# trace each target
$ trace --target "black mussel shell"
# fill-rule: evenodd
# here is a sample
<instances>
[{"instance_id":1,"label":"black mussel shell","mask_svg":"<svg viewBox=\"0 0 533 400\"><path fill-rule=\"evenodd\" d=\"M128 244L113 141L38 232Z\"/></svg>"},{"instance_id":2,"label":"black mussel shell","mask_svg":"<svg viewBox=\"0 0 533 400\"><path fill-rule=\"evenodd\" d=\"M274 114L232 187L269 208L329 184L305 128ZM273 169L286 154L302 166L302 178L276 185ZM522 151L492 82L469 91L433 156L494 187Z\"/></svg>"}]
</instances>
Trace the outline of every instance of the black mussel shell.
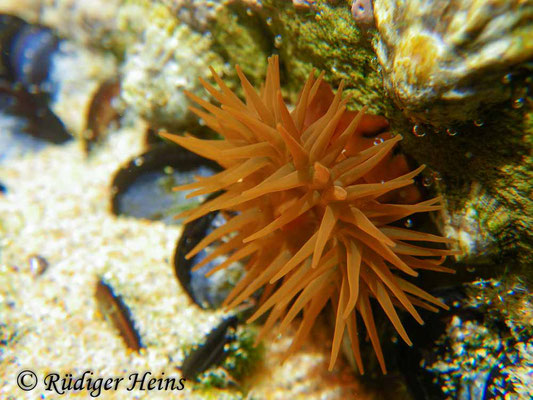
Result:
<instances>
[{"instance_id":1,"label":"black mussel shell","mask_svg":"<svg viewBox=\"0 0 533 400\"><path fill-rule=\"evenodd\" d=\"M196 271L192 271L195 265L202 261L215 247L216 243L211 244L190 259L186 259L186 254L196 246L201 240L215 229L225 224L227 220L220 211L214 211L185 225L175 251L173 262L176 276L184 289L192 300L202 308L218 308L229 293L243 272L244 268L242 262L235 262L228 267L208 277L204 275L227 259L227 255L218 256Z\"/></svg>"},{"instance_id":2,"label":"black mussel shell","mask_svg":"<svg viewBox=\"0 0 533 400\"><path fill-rule=\"evenodd\" d=\"M59 118L50 110L44 97L31 94L21 85L14 85L4 80L0 80L0 121L2 132L0 136L0 161L5 158L10 158L27 152L38 151L45 147L47 143L62 144L72 139Z\"/></svg>"},{"instance_id":3,"label":"black mussel shell","mask_svg":"<svg viewBox=\"0 0 533 400\"><path fill-rule=\"evenodd\" d=\"M219 365L223 362L227 355L227 351L225 349L226 345L236 340L235 330L238 323L238 319L235 315L226 318L214 329L207 335L203 343L190 352L186 357L181 367L182 376L187 379L193 379L199 374L211 367Z\"/></svg>"},{"instance_id":4,"label":"black mussel shell","mask_svg":"<svg viewBox=\"0 0 533 400\"><path fill-rule=\"evenodd\" d=\"M52 57L57 50L59 45L59 40L50 29L42 26L29 24L19 18L8 15L0 15L0 44L2 47L2 62L4 77L14 83L19 83L26 87L26 89L33 93L51 91L51 88L45 84L48 79Z\"/></svg>"},{"instance_id":5,"label":"black mussel shell","mask_svg":"<svg viewBox=\"0 0 533 400\"><path fill-rule=\"evenodd\" d=\"M0 48L1 52L0 57L0 77L14 81L11 64L11 46L14 39L18 33L27 23L22 19L18 17L6 14L0 14Z\"/></svg>"},{"instance_id":6,"label":"black mussel shell","mask_svg":"<svg viewBox=\"0 0 533 400\"><path fill-rule=\"evenodd\" d=\"M44 147L47 142L61 144L71 139L62 122L49 108L48 103L52 89L47 80L50 68L51 58L57 49L59 40L48 28L29 24L17 17L0 13L0 121L3 132L0 138L0 159L6 158L32 151L37 151ZM18 135L24 133L31 135L34 139Z\"/></svg>"},{"instance_id":7,"label":"black mussel shell","mask_svg":"<svg viewBox=\"0 0 533 400\"><path fill-rule=\"evenodd\" d=\"M195 176L210 176L221 169L216 163L201 157L177 145L162 143L151 148L151 149L132 160L117 172L112 183L112 212L117 215L125 215L153 220L161 220L170 224L180 222L174 218L176 214L185 209L196 206L204 197L185 199L185 195L191 191L173 191L172 187L192 182Z\"/></svg>"},{"instance_id":8,"label":"black mussel shell","mask_svg":"<svg viewBox=\"0 0 533 400\"><path fill-rule=\"evenodd\" d=\"M22 85L12 85L5 81L0 81L0 111L21 118L25 123L24 131L37 138L56 144L62 144L72 139L72 136L68 134L61 120L49 109L46 97L31 94Z\"/></svg>"},{"instance_id":9,"label":"black mussel shell","mask_svg":"<svg viewBox=\"0 0 533 400\"><path fill-rule=\"evenodd\" d=\"M51 57L58 48L59 40L50 30L42 27L25 25L14 38L10 51L11 53L10 61L11 71L14 80L20 82L32 91L39 91L42 85L48 78L51 61Z\"/></svg>"}]
</instances>

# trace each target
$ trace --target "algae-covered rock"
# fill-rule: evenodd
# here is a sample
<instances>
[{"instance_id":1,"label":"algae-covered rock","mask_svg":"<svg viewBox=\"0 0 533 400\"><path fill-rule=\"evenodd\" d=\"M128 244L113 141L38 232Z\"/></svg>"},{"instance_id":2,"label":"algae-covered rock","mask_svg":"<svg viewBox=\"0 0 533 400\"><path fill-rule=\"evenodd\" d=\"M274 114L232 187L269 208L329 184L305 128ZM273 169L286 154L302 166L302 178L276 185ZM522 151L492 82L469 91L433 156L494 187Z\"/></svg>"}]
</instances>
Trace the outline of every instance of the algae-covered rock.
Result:
<instances>
[{"instance_id":1,"label":"algae-covered rock","mask_svg":"<svg viewBox=\"0 0 533 400\"><path fill-rule=\"evenodd\" d=\"M213 33L219 44L231 49L231 62L242 64L258 63L257 58L263 56L265 48L280 55L282 74L282 86L291 100L295 101L302 82L306 79L312 68L325 71L325 79L334 86L338 86L341 80L345 81L347 93L353 96L350 103L353 108L360 108L367 104L372 112L383 113L385 105L377 60L367 37L362 35L353 21L347 2L318 1L308 7L302 7L290 1L278 0L263 0L260 7L252 7L248 1L236 0L218 21ZM247 32L252 37L263 36L262 41L269 41L267 45L258 46L246 45L225 41L224 33L230 19L233 33L240 29ZM263 73L249 67L249 71L243 68L246 73L250 72L253 80L260 80Z\"/></svg>"},{"instance_id":2,"label":"algae-covered rock","mask_svg":"<svg viewBox=\"0 0 533 400\"><path fill-rule=\"evenodd\" d=\"M213 36L214 49L231 66L238 64L251 82L256 83L263 81L266 72L267 58L274 50L273 37L260 13L253 9L231 5L219 11L216 21L211 28ZM230 72L228 84L234 89L241 89L235 72Z\"/></svg>"},{"instance_id":3,"label":"algae-covered rock","mask_svg":"<svg viewBox=\"0 0 533 400\"><path fill-rule=\"evenodd\" d=\"M531 152L533 133L532 114L530 110L501 107L471 123L453 126L442 130L433 130L429 126L413 125L397 112L392 116L396 132L405 134L402 149L420 162L429 166L426 176L430 190L443 195L445 200L445 208L442 228L448 235L457 239L459 248L464 252L458 259L464 263L481 265L504 264L506 268L522 275L530 285L533 277L531 269L532 251L533 202L531 196L531 184L533 177ZM417 135L409 133L413 128ZM483 266L478 271L483 272Z\"/></svg>"},{"instance_id":4,"label":"algae-covered rock","mask_svg":"<svg viewBox=\"0 0 533 400\"><path fill-rule=\"evenodd\" d=\"M530 110L531 100L529 96L531 81L522 75L523 55L518 54L516 46L510 48L493 74L491 67L474 70L485 86L497 75L498 79L495 89L509 95L484 99L482 95L475 101L464 92L468 107L459 106L458 112L466 111L460 123L436 102L427 105L429 112L423 112L427 124L417 123L402 111L388 95L392 84L386 68L382 72L372 45L378 49L379 58L387 54L381 43L392 35L380 37L380 32L361 29L351 15L349 1L316 1L311 7L296 7L293 2L277 0L263 0L260 7L253 7L249 1L234 0L217 21L213 30L217 47L226 48L224 58L247 66L246 73L255 81L260 79L264 70L258 61L266 50L250 43L231 41L224 29L228 24L232 32L246 32L249 37L263 36L265 41L270 41L273 52L279 52L285 95L294 101L299 87L313 67L325 71L325 80L335 86L344 78L347 93L353 95L348 107L359 109L366 104L372 112L383 114L390 120L392 132L405 136L400 147L417 163L429 166L423 181L427 191L443 195L446 206L442 230L459 241L459 247L465 252L458 259L465 263L492 265L503 259L510 270L531 276L531 272L525 266L531 263L533 212L530 183L533 178L531 168L531 147L533 131L533 115ZM504 38L512 42L530 28L523 20L528 5L513 8L498 2L499 29L503 32L513 21L517 22ZM478 2L480 29L487 30L496 23L487 19L486 3ZM417 84L421 92L435 96L439 93L433 86L437 82L420 79ZM491 31L476 38L488 46L498 37ZM392 31L395 25L401 30L409 28L395 15L388 28ZM480 99L498 103L489 109L479 110ZM464 11L476 4L460 5L453 1L450 6ZM497 62L486 46L484 62ZM428 2L422 13L427 12L439 2ZM466 83L461 80L455 86L451 80L447 91ZM416 2L405 2L405 7L412 7ZM409 101L420 101L413 93ZM445 68L442 64L436 63L434 67ZM385 6L378 1L377 8ZM408 19L413 16L402 14Z\"/></svg>"}]
</instances>

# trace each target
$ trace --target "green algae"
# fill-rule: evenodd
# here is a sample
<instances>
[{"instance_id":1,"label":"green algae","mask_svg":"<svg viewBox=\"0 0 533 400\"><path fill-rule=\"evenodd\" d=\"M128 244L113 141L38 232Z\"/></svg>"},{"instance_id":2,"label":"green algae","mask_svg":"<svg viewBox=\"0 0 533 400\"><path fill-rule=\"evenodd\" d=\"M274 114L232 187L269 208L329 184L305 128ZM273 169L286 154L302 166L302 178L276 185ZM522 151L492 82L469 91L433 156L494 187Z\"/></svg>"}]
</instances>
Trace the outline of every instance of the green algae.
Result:
<instances>
[{"instance_id":1,"label":"green algae","mask_svg":"<svg viewBox=\"0 0 533 400\"><path fill-rule=\"evenodd\" d=\"M216 22L211 30L213 37L213 44L212 49L219 54L231 67L228 76L230 82L226 82L235 90L240 88L236 74L233 70L233 66L238 64L251 82L258 85L263 81L266 73L267 59L272 52L272 47L273 40L265 22L255 13L247 12L243 9L238 7L225 7L218 14Z\"/></svg>"},{"instance_id":2,"label":"green algae","mask_svg":"<svg viewBox=\"0 0 533 400\"><path fill-rule=\"evenodd\" d=\"M383 93L377 60L370 45L371 37L363 36L353 20L346 2L333 3L319 0L313 8L300 10L294 7L292 2L281 0L264 0L260 9L247 8L245 3L237 3L232 7L228 7L217 19L213 33L219 48L224 47L223 56L230 62L241 65L252 82L259 84L264 77L266 57L272 54L279 54L282 74L282 85L286 95L293 102L312 68L325 71L325 80L335 87L344 79L347 93L353 96L349 106L359 109L367 104L372 112L382 113L386 106L383 103ZM244 35L242 39L235 40L237 34Z\"/></svg>"}]
</instances>

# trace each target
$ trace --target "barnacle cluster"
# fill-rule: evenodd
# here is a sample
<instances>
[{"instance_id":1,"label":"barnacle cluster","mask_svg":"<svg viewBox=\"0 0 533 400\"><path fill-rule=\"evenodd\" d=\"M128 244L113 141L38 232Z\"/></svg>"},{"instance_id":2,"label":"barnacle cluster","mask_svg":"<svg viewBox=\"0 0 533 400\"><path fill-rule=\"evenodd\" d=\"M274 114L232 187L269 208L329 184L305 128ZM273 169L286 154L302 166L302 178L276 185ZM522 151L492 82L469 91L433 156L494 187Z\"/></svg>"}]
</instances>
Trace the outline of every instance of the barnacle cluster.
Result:
<instances>
[{"instance_id":1,"label":"barnacle cluster","mask_svg":"<svg viewBox=\"0 0 533 400\"><path fill-rule=\"evenodd\" d=\"M190 108L212 129L222 136L223 140L205 140L162 133L163 137L218 163L225 169L221 173L175 189L196 189L189 196L223 192L198 207L180 214L189 222L218 209L227 215L227 223L208 234L186 257L191 257L210 244L219 244L195 269L223 254L229 257L209 273L224 269L239 259L245 263L246 274L225 300L225 305L233 307L248 299L262 287L258 308L248 320L252 321L271 310L258 338L264 337L278 321L281 333L301 313L302 319L288 354L297 349L308 334L321 310L330 300L337 314L329 369L334 366L345 330L347 331L358 367L363 372L357 329L357 312L361 316L383 371L385 364L369 299L376 298L401 337L412 344L394 308L406 309L420 324L422 320L414 305L437 311L433 305L447 307L440 301L398 275L418 276L417 270L452 271L441 265L446 256L456 252L440 248L451 239L398 227L390 224L415 213L433 211L441 208L439 197L420 202L412 180L424 167L408 172L404 159L392 156L392 150L402 137L386 133L371 139L361 136L372 124L387 128L384 118L347 111L342 82L334 97L321 75L316 78L312 70L292 111L287 108L281 95L278 57L269 58L266 81L258 94L237 65L236 69L247 101L241 101L212 69L219 90L202 80L202 84L221 105L217 107L189 92L189 97L205 109ZM412 242L434 242L434 247L419 246Z\"/></svg>"}]
</instances>

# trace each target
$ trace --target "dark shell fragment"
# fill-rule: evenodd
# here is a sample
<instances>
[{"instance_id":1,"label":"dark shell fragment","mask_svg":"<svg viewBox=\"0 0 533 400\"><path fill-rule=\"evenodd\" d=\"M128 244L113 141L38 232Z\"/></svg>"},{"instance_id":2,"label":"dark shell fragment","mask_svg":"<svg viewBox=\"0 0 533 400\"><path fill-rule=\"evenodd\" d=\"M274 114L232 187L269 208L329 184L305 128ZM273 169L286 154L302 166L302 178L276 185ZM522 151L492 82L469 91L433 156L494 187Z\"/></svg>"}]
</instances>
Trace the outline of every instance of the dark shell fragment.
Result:
<instances>
[{"instance_id":1,"label":"dark shell fragment","mask_svg":"<svg viewBox=\"0 0 533 400\"><path fill-rule=\"evenodd\" d=\"M225 224L227 220L221 212L214 211L185 225L174 254L174 261L175 274L182 286L189 296L196 304L205 309L210 308L218 308L229 293L244 269L242 262L236 262L226 268L208 277L205 275L218 265L224 262L229 257L225 255L218 256L197 270L192 272L193 267L203 260L216 247L216 243L209 245L193 257L186 259L186 254L196 246L201 240L215 229Z\"/></svg>"},{"instance_id":2,"label":"dark shell fragment","mask_svg":"<svg viewBox=\"0 0 533 400\"><path fill-rule=\"evenodd\" d=\"M115 105L116 100L120 92L120 81L112 79L102 83L93 96L89 108L87 120L87 125L83 135L84 141L83 140L85 151L87 152L91 151L95 144L102 141L105 137L108 130L113 123L117 123L120 117L120 114Z\"/></svg>"},{"instance_id":3,"label":"dark shell fragment","mask_svg":"<svg viewBox=\"0 0 533 400\"><path fill-rule=\"evenodd\" d=\"M199 374L214 366L220 365L226 357L227 353L225 349L226 345L236 340L235 330L238 323L238 319L235 315L226 318L214 329L206 336L204 343L193 350L187 355L181 367L182 376L187 379L193 379Z\"/></svg>"},{"instance_id":4,"label":"dark shell fragment","mask_svg":"<svg viewBox=\"0 0 533 400\"><path fill-rule=\"evenodd\" d=\"M172 187L192 182L195 176L211 176L221 168L212 161L203 158L179 146L163 143L153 147L145 153L135 158L117 172L112 184L112 212L117 215L125 215L153 220L161 220L169 224L180 222L173 217L182 210L196 206L203 198L185 199L187 191L173 191Z\"/></svg>"},{"instance_id":5,"label":"dark shell fragment","mask_svg":"<svg viewBox=\"0 0 533 400\"><path fill-rule=\"evenodd\" d=\"M102 279L99 279L96 286L95 295L99 309L103 316L117 329L128 348L137 352L144 347L139 334L134 325L130 310L126 305L120 295L116 295L112 287Z\"/></svg>"}]
</instances>

